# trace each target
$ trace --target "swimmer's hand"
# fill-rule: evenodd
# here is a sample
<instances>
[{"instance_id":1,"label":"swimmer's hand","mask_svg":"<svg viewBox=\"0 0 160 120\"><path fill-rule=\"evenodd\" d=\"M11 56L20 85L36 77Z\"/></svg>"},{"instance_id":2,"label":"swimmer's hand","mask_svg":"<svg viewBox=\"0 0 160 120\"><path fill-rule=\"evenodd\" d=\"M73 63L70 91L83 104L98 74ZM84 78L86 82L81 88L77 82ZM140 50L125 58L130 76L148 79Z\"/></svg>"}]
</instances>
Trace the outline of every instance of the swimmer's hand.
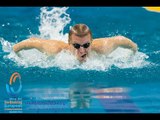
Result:
<instances>
[{"instance_id":1,"label":"swimmer's hand","mask_svg":"<svg viewBox=\"0 0 160 120\"><path fill-rule=\"evenodd\" d=\"M20 55L19 50L18 52L14 46L13 47L12 49L16 56L17 55L19 57L21 57L21 53Z\"/></svg>"},{"instance_id":2,"label":"swimmer's hand","mask_svg":"<svg viewBox=\"0 0 160 120\"><path fill-rule=\"evenodd\" d=\"M22 57L23 56L19 53L21 49L20 50L19 44L15 44L12 48L13 51L18 57Z\"/></svg>"},{"instance_id":3,"label":"swimmer's hand","mask_svg":"<svg viewBox=\"0 0 160 120\"><path fill-rule=\"evenodd\" d=\"M18 53L21 49L19 45L20 44L15 44L12 48L15 53Z\"/></svg>"}]
</instances>

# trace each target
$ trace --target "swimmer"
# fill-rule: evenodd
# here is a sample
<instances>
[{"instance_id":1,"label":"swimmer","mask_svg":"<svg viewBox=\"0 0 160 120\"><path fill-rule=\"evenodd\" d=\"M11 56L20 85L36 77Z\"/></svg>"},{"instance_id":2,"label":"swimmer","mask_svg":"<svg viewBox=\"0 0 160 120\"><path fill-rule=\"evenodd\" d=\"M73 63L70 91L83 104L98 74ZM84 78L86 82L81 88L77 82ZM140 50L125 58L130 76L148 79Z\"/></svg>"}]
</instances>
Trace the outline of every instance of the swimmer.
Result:
<instances>
[{"instance_id":1,"label":"swimmer","mask_svg":"<svg viewBox=\"0 0 160 120\"><path fill-rule=\"evenodd\" d=\"M36 49L43 53L47 54L49 56L55 55L63 50L67 50L71 52L72 54L76 56L77 59L81 62L87 61L86 60L86 59L90 54L91 51L94 51L99 54L103 54L108 55L112 52L119 47L130 49L135 53L137 50L137 44L135 43L131 40L130 39L123 36L117 36L105 38L99 38L93 39L92 37L92 33L88 26L84 24L76 24L70 29L68 39L68 43L58 40L46 40L38 38L30 38L22 41L14 45L13 48L14 52L17 53L22 50L31 49L35 48Z\"/></svg>"}]
</instances>

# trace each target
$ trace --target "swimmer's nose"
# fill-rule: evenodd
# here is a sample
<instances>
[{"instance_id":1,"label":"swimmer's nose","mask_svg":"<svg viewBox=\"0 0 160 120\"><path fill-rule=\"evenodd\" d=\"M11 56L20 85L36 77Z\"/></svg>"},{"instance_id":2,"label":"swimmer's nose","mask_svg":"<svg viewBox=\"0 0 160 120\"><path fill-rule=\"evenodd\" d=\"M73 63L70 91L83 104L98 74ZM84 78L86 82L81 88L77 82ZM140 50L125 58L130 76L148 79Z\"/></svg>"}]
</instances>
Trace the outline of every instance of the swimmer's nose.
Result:
<instances>
[{"instance_id":1,"label":"swimmer's nose","mask_svg":"<svg viewBox=\"0 0 160 120\"><path fill-rule=\"evenodd\" d=\"M82 47L80 47L79 50L79 52L83 53L84 51L85 53L85 49Z\"/></svg>"}]
</instances>

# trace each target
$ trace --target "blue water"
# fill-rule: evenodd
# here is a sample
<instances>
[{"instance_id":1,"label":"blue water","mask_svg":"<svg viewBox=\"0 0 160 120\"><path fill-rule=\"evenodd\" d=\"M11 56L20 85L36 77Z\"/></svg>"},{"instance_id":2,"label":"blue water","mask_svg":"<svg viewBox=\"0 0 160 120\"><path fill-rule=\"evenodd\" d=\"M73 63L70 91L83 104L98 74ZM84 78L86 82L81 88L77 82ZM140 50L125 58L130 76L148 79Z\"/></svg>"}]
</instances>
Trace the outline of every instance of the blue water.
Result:
<instances>
[{"instance_id":1,"label":"blue water","mask_svg":"<svg viewBox=\"0 0 160 120\"><path fill-rule=\"evenodd\" d=\"M43 32L41 32L39 27L45 25L40 23L40 14L42 11L40 7L0 7L0 41L0 87L1 91L0 98L0 113L77 113L160 113L160 88L159 90L160 82L160 52L159 48L160 36L160 28L159 24L160 18L160 13L148 11L141 7L70 7L65 11L71 20L63 27L62 36L70 29L68 28L76 23L84 23L89 26L93 33L93 38L108 37L118 35L123 35L133 40L139 46L139 55L137 55L135 60L130 63L115 63L110 66L103 69L103 65L98 67L91 66L87 64L85 70L85 65L82 67L71 67L71 69L65 68L65 59L59 62L64 65L64 66L54 65L44 65L33 63L28 63L35 59L29 56L29 62L23 61L19 58L18 61L14 60L14 54L12 53L11 46L16 43L28 38L31 36L42 36ZM22 88L20 92L16 96L8 94L6 88L6 84L8 84L11 76L14 72L18 72L21 76ZM7 101L17 102L17 101L21 102L17 108L17 103L10 103ZM19 87L19 83L16 83L15 90ZM95 63L95 66L100 65L100 63ZM13 57L8 57L9 55L13 55ZM102 60L105 66L105 60ZM45 60L41 63L45 64Z\"/></svg>"}]
</instances>

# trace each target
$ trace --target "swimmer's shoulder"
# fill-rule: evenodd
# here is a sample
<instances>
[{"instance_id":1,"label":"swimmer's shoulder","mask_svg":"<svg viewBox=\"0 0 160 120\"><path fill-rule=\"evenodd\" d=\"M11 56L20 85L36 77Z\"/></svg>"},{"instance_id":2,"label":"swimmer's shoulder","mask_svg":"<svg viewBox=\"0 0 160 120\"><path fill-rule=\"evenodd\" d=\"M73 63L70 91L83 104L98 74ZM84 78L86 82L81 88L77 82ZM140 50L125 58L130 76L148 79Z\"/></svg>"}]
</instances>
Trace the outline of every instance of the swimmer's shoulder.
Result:
<instances>
[{"instance_id":1,"label":"swimmer's shoulder","mask_svg":"<svg viewBox=\"0 0 160 120\"><path fill-rule=\"evenodd\" d=\"M110 50L110 46L114 46L113 45L115 42L116 37L107 37L105 38L99 38L93 39L91 47L93 51L96 51L98 53L106 53L106 51Z\"/></svg>"},{"instance_id":2,"label":"swimmer's shoulder","mask_svg":"<svg viewBox=\"0 0 160 120\"><path fill-rule=\"evenodd\" d=\"M92 51L94 51L98 53L101 53L102 51L103 46L104 42L104 38L95 38L97 39L93 39L91 46Z\"/></svg>"},{"instance_id":3,"label":"swimmer's shoulder","mask_svg":"<svg viewBox=\"0 0 160 120\"><path fill-rule=\"evenodd\" d=\"M40 42L41 43L45 46L51 47L52 45L55 49L55 47L58 48L68 48L69 45L61 40L51 39L47 39L35 38L31 38L28 40Z\"/></svg>"},{"instance_id":4,"label":"swimmer's shoulder","mask_svg":"<svg viewBox=\"0 0 160 120\"><path fill-rule=\"evenodd\" d=\"M69 44L61 40L49 40L50 43L55 45L56 46L61 49L68 49L69 48Z\"/></svg>"},{"instance_id":5,"label":"swimmer's shoulder","mask_svg":"<svg viewBox=\"0 0 160 120\"><path fill-rule=\"evenodd\" d=\"M105 43L109 41L109 40L113 38L95 38L97 39L93 39L92 44L93 49L94 48L97 48L98 46L98 48L103 46L104 44Z\"/></svg>"},{"instance_id":6,"label":"swimmer's shoulder","mask_svg":"<svg viewBox=\"0 0 160 120\"><path fill-rule=\"evenodd\" d=\"M123 36L114 36L110 37L98 38L93 39L93 44L95 41L95 43L107 41L111 40L109 41L113 40L118 39Z\"/></svg>"},{"instance_id":7,"label":"swimmer's shoulder","mask_svg":"<svg viewBox=\"0 0 160 120\"><path fill-rule=\"evenodd\" d=\"M92 44L93 47L98 47L111 44L116 42L117 39L121 39L125 37L119 36L112 36L114 37L109 37L99 38L93 39Z\"/></svg>"}]
</instances>

